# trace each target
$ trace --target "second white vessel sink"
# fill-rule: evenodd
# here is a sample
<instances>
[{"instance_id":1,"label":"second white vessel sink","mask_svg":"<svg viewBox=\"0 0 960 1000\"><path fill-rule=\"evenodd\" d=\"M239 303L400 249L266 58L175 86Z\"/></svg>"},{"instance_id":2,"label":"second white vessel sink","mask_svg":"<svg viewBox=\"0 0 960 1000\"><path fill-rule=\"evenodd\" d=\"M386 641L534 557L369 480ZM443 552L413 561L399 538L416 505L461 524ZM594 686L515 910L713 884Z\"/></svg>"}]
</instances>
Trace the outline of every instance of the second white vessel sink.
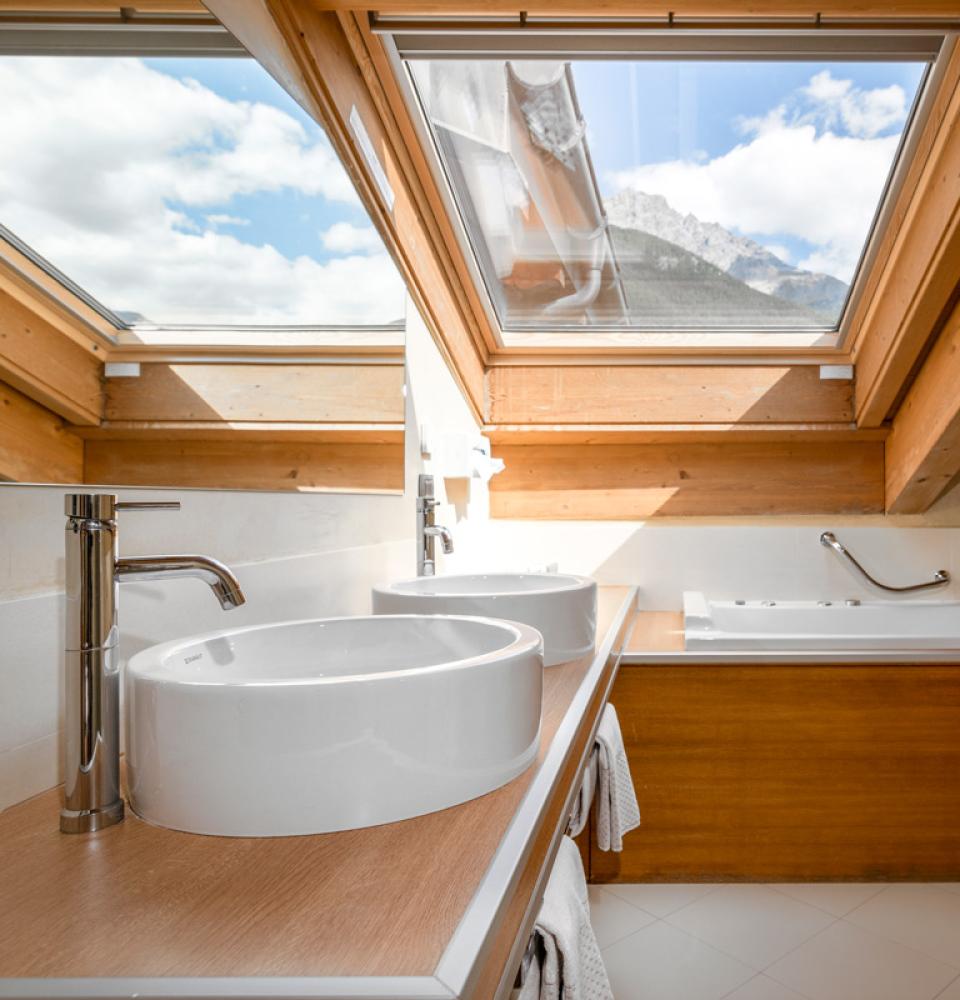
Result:
<instances>
[{"instance_id":1,"label":"second white vessel sink","mask_svg":"<svg viewBox=\"0 0 960 1000\"><path fill-rule=\"evenodd\" d=\"M383 824L446 808L496 789L524 771L538 753L543 667L540 634L528 627L499 621L415 616L364 617L293 622L222 631L156 646L132 657L126 670L127 774L131 808L147 822L193 833L253 837L320 833Z\"/></svg>"},{"instance_id":2,"label":"second white vessel sink","mask_svg":"<svg viewBox=\"0 0 960 1000\"><path fill-rule=\"evenodd\" d=\"M500 573L419 577L373 588L373 611L378 614L414 613L433 614L476 615L519 622L536 628L544 637L544 664L550 666L589 655L595 646L597 589L594 581L581 576L547 573Z\"/></svg>"}]
</instances>

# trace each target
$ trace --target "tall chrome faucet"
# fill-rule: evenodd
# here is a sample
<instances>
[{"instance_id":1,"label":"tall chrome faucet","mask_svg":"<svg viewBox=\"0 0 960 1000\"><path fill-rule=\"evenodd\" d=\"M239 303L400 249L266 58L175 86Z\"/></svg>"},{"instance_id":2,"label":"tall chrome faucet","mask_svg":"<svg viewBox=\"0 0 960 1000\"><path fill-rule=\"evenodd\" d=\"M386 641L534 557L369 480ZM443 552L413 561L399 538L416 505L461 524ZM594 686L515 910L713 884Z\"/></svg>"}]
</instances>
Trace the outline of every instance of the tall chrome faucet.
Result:
<instances>
[{"instance_id":1,"label":"tall chrome faucet","mask_svg":"<svg viewBox=\"0 0 960 1000\"><path fill-rule=\"evenodd\" d=\"M434 476L421 474L418 479L418 491L416 516L417 576L435 576L435 539L440 537L445 555L452 553L454 548L452 536L448 529L434 524L437 502L435 498Z\"/></svg>"},{"instance_id":2,"label":"tall chrome faucet","mask_svg":"<svg viewBox=\"0 0 960 1000\"><path fill-rule=\"evenodd\" d=\"M240 606L245 600L237 580L224 564L204 556L184 555L125 558L118 557L117 511L180 510L179 502L119 502L114 494L67 494L65 500L66 527L65 760L65 800L60 816L60 830L66 833L90 833L123 820L124 804L120 792L119 757L119 675L117 610L119 582L131 579L152 580L195 576L210 585L225 611Z\"/></svg>"}]
</instances>

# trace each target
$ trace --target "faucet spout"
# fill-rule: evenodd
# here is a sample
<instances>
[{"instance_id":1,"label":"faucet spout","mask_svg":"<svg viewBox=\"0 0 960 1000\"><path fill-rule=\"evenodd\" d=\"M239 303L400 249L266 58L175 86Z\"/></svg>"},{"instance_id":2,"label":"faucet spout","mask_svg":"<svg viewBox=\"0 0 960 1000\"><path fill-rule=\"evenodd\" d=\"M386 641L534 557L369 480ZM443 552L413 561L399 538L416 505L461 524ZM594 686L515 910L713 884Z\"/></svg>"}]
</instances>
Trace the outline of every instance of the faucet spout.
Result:
<instances>
[{"instance_id":1,"label":"faucet spout","mask_svg":"<svg viewBox=\"0 0 960 1000\"><path fill-rule=\"evenodd\" d=\"M224 610L232 610L244 604L246 600L239 583L232 571L220 561L202 555L167 555L161 556L118 558L115 564L116 577L119 581L134 580L161 580L177 578L198 578L209 585Z\"/></svg>"},{"instance_id":2,"label":"faucet spout","mask_svg":"<svg viewBox=\"0 0 960 1000\"><path fill-rule=\"evenodd\" d=\"M428 537L438 537L441 541L442 547L444 554L451 554L454 550L454 546L452 534L446 527L434 525L427 525L424 529L424 535Z\"/></svg>"}]
</instances>

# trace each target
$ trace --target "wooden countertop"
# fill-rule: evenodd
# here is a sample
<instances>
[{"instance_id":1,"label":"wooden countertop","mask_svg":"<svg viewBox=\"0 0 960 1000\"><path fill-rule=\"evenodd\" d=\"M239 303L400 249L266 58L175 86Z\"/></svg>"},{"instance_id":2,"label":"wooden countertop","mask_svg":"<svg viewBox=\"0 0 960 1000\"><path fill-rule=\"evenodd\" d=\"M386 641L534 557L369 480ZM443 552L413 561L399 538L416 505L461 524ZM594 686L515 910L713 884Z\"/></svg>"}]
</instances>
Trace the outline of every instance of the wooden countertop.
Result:
<instances>
[{"instance_id":1,"label":"wooden countertop","mask_svg":"<svg viewBox=\"0 0 960 1000\"><path fill-rule=\"evenodd\" d=\"M238 977L432 976L542 764L560 725L596 659L592 656L545 670L541 747L537 763L502 789L453 808L398 823L354 831L307 837L248 839L204 837L149 826L130 813L124 823L91 836L65 836L58 833L59 788L0 812L0 979L27 977ZM620 643L626 634L628 587L599 590L598 652L613 624L621 623ZM518 908L516 931L526 906Z\"/></svg>"},{"instance_id":2,"label":"wooden countertop","mask_svg":"<svg viewBox=\"0 0 960 1000\"><path fill-rule=\"evenodd\" d=\"M648 611L637 613L627 645L629 651L665 653L684 652L684 636L683 613L679 611Z\"/></svg>"}]
</instances>

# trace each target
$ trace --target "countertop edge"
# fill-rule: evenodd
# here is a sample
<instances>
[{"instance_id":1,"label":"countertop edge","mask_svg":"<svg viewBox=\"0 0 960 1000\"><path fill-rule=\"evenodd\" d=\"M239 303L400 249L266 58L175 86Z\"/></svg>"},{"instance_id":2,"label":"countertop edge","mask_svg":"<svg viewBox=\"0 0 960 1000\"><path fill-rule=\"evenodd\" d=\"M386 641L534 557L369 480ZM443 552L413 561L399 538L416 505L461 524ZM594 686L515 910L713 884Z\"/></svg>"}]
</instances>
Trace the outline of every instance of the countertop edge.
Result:
<instances>
[{"instance_id":1,"label":"countertop edge","mask_svg":"<svg viewBox=\"0 0 960 1000\"><path fill-rule=\"evenodd\" d=\"M625 650L614 648L619 638L626 642L626 625L637 606L638 587L629 587L568 707L540 765L432 976L268 977L97 977L75 978L0 978L0 997L21 1000L112 1000L125 997L141 1000L267 1000L274 997L284 1000L459 1000L466 995L482 961L499 912L529 852L585 714L613 655L617 662L609 674L604 699L608 695ZM552 839L537 882L539 892L564 831L558 828ZM586 758L586 751L578 764L573 786L568 792L566 805L571 805ZM594 733L599 722L599 714L591 723ZM526 922L535 901L527 905Z\"/></svg>"}]
</instances>

